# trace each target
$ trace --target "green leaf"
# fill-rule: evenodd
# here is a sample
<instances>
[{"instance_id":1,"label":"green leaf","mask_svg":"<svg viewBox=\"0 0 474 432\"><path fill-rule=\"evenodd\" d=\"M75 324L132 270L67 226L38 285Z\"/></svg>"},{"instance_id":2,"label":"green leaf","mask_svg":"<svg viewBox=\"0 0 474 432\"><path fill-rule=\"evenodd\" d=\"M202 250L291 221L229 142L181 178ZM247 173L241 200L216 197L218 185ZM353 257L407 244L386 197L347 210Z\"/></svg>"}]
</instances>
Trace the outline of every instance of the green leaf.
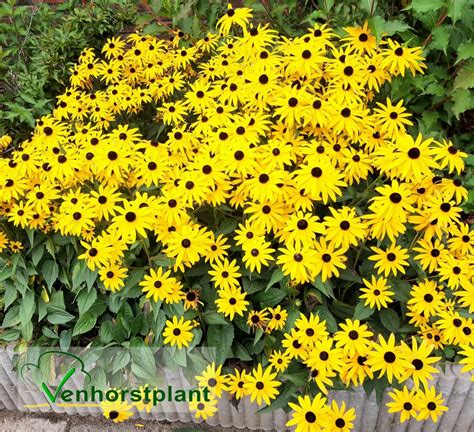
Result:
<instances>
[{"instance_id":1,"label":"green leaf","mask_svg":"<svg viewBox=\"0 0 474 432\"><path fill-rule=\"evenodd\" d=\"M273 307L279 303L287 296L287 292L281 289L275 288L271 288L266 291L260 292L255 295L255 300L260 303L262 308L269 307Z\"/></svg>"},{"instance_id":2,"label":"green leaf","mask_svg":"<svg viewBox=\"0 0 474 432\"><path fill-rule=\"evenodd\" d=\"M14 285L6 284L4 284L4 290L5 288L3 300L4 302L4 306L5 310L9 308L12 303L17 299L18 293L18 292Z\"/></svg>"},{"instance_id":3,"label":"green leaf","mask_svg":"<svg viewBox=\"0 0 474 432\"><path fill-rule=\"evenodd\" d=\"M218 324L227 325L228 321L224 318L224 316L215 311L210 310L212 311L207 311L202 314L202 316L205 322L209 324Z\"/></svg>"},{"instance_id":4,"label":"green leaf","mask_svg":"<svg viewBox=\"0 0 474 432\"><path fill-rule=\"evenodd\" d=\"M308 379L308 372L299 372L297 373L286 373L282 375L282 378L288 381L301 388L305 385Z\"/></svg>"},{"instance_id":5,"label":"green leaf","mask_svg":"<svg viewBox=\"0 0 474 432\"><path fill-rule=\"evenodd\" d=\"M328 279L324 282L322 282L322 280L320 276L319 276L310 284L312 285L318 290L323 293L326 297L329 297L334 298L334 295L332 283L330 279Z\"/></svg>"},{"instance_id":6,"label":"green leaf","mask_svg":"<svg viewBox=\"0 0 474 432\"><path fill-rule=\"evenodd\" d=\"M469 5L472 4L469 0L449 0L448 3L447 14L452 20L454 24L460 19L461 19L464 14L470 14Z\"/></svg>"},{"instance_id":7,"label":"green leaf","mask_svg":"<svg viewBox=\"0 0 474 432\"><path fill-rule=\"evenodd\" d=\"M407 23L400 20L393 20L389 21L385 21L383 28L383 33L387 35L387 36L391 36L397 33L401 33L405 31L409 30L410 26Z\"/></svg>"},{"instance_id":8,"label":"green leaf","mask_svg":"<svg viewBox=\"0 0 474 432\"><path fill-rule=\"evenodd\" d=\"M447 0L412 0L410 4L404 10L413 10L419 13L431 12L436 11L445 6Z\"/></svg>"},{"instance_id":9,"label":"green leaf","mask_svg":"<svg viewBox=\"0 0 474 432\"><path fill-rule=\"evenodd\" d=\"M17 329L9 329L0 333L0 340L8 342L12 342L18 340L20 337L20 331Z\"/></svg>"},{"instance_id":10,"label":"green leaf","mask_svg":"<svg viewBox=\"0 0 474 432\"><path fill-rule=\"evenodd\" d=\"M116 354L112 363L112 373L114 374L120 370L124 369L129 363L131 359L131 356L129 352L124 350L121 350Z\"/></svg>"},{"instance_id":11,"label":"green leaf","mask_svg":"<svg viewBox=\"0 0 474 432\"><path fill-rule=\"evenodd\" d=\"M457 89L452 93L452 97L454 102L452 109L453 114L459 119L460 115L464 112L474 107L474 99L472 95L472 91L469 91L461 89Z\"/></svg>"},{"instance_id":12,"label":"green leaf","mask_svg":"<svg viewBox=\"0 0 474 432\"><path fill-rule=\"evenodd\" d=\"M42 331L43 335L50 339L59 339L59 336L55 333L47 326L43 326L42 329Z\"/></svg>"},{"instance_id":13,"label":"green leaf","mask_svg":"<svg viewBox=\"0 0 474 432\"><path fill-rule=\"evenodd\" d=\"M367 306L362 302L359 302L356 306L353 319L362 320L364 320L370 317L375 311L375 310Z\"/></svg>"},{"instance_id":14,"label":"green leaf","mask_svg":"<svg viewBox=\"0 0 474 432\"><path fill-rule=\"evenodd\" d=\"M340 272L339 279L340 279L348 281L355 282L362 284L362 279L357 273L352 270L348 268L346 268Z\"/></svg>"},{"instance_id":15,"label":"green leaf","mask_svg":"<svg viewBox=\"0 0 474 432\"><path fill-rule=\"evenodd\" d=\"M398 315L394 310L390 309L385 309L381 311L380 310L379 317L380 315L380 320L383 326L392 332L396 332L399 330L400 326L400 320Z\"/></svg>"},{"instance_id":16,"label":"green leaf","mask_svg":"<svg viewBox=\"0 0 474 432\"><path fill-rule=\"evenodd\" d=\"M366 14L372 14L376 11L377 7L377 0L359 0L359 8L364 11L368 13Z\"/></svg>"},{"instance_id":17,"label":"green leaf","mask_svg":"<svg viewBox=\"0 0 474 432\"><path fill-rule=\"evenodd\" d=\"M320 305L315 307L315 311L319 316L322 319L326 321L326 325L328 330L332 333L334 333L338 331L338 327L337 322L334 317L333 315L327 307L327 306Z\"/></svg>"},{"instance_id":18,"label":"green leaf","mask_svg":"<svg viewBox=\"0 0 474 432\"><path fill-rule=\"evenodd\" d=\"M227 235L233 232L234 232L238 222L237 219L233 219L229 218L225 219L223 223L221 224L220 225L216 232L216 236L221 235Z\"/></svg>"},{"instance_id":19,"label":"green leaf","mask_svg":"<svg viewBox=\"0 0 474 432\"><path fill-rule=\"evenodd\" d=\"M280 268L276 268L271 277L266 287L266 291L267 290L271 287L285 278L285 276Z\"/></svg>"},{"instance_id":20,"label":"green leaf","mask_svg":"<svg viewBox=\"0 0 474 432\"><path fill-rule=\"evenodd\" d=\"M256 331L253 343L254 348L260 340L264 334L264 330L260 328L259 327Z\"/></svg>"},{"instance_id":21,"label":"green leaf","mask_svg":"<svg viewBox=\"0 0 474 432\"><path fill-rule=\"evenodd\" d=\"M57 279L59 274L59 268L56 262L52 260L48 260L43 263L43 264L41 268L41 273L43 277L46 282L49 289L51 290L54 283Z\"/></svg>"},{"instance_id":22,"label":"green leaf","mask_svg":"<svg viewBox=\"0 0 474 432\"><path fill-rule=\"evenodd\" d=\"M447 26L438 26L432 30L432 40L429 47L433 49L442 50L446 54L452 29Z\"/></svg>"},{"instance_id":23,"label":"green leaf","mask_svg":"<svg viewBox=\"0 0 474 432\"><path fill-rule=\"evenodd\" d=\"M377 15L372 17L368 19L368 25L372 32L375 36L378 41L380 40L383 34L385 25L385 21L382 17Z\"/></svg>"},{"instance_id":24,"label":"green leaf","mask_svg":"<svg viewBox=\"0 0 474 432\"><path fill-rule=\"evenodd\" d=\"M45 248L44 244L38 244L34 249L32 253L32 261L34 266L36 267L40 261L44 254Z\"/></svg>"},{"instance_id":25,"label":"green leaf","mask_svg":"<svg viewBox=\"0 0 474 432\"><path fill-rule=\"evenodd\" d=\"M77 302L79 311L80 316L81 315L88 311L92 305L93 305L97 298L97 290L93 289L89 291L85 289L83 289L80 293L77 298Z\"/></svg>"},{"instance_id":26,"label":"green leaf","mask_svg":"<svg viewBox=\"0 0 474 432\"><path fill-rule=\"evenodd\" d=\"M71 342L72 338L72 334L71 330L64 330L60 333L59 342L60 346L62 350L68 350L70 347Z\"/></svg>"},{"instance_id":27,"label":"green leaf","mask_svg":"<svg viewBox=\"0 0 474 432\"><path fill-rule=\"evenodd\" d=\"M97 316L89 312L86 312L86 313L80 316L74 327L73 332L73 336L76 336L87 332L91 330L95 325L97 321Z\"/></svg>"},{"instance_id":28,"label":"green leaf","mask_svg":"<svg viewBox=\"0 0 474 432\"><path fill-rule=\"evenodd\" d=\"M33 291L27 291L23 296L20 306L20 317L22 322L30 322L32 317L35 310L35 296Z\"/></svg>"},{"instance_id":29,"label":"green leaf","mask_svg":"<svg viewBox=\"0 0 474 432\"><path fill-rule=\"evenodd\" d=\"M6 314L3 320L1 327L4 328L14 326L20 323L19 305L16 305L9 309L9 310Z\"/></svg>"},{"instance_id":30,"label":"green leaf","mask_svg":"<svg viewBox=\"0 0 474 432\"><path fill-rule=\"evenodd\" d=\"M30 319L30 321L22 321L20 324L20 331L22 335L22 337L25 341L29 341L32 339L33 329L33 323Z\"/></svg>"},{"instance_id":31,"label":"green leaf","mask_svg":"<svg viewBox=\"0 0 474 432\"><path fill-rule=\"evenodd\" d=\"M474 87L474 61L471 61L461 67L456 76L453 87L454 90L459 89L468 89Z\"/></svg>"},{"instance_id":32,"label":"green leaf","mask_svg":"<svg viewBox=\"0 0 474 432\"><path fill-rule=\"evenodd\" d=\"M243 277L242 280L242 286L245 292L250 295L256 293L265 289L265 282L257 280L252 280L250 281L247 277Z\"/></svg>"},{"instance_id":33,"label":"green leaf","mask_svg":"<svg viewBox=\"0 0 474 432\"><path fill-rule=\"evenodd\" d=\"M68 312L59 308L53 307L53 312L48 313L47 320L52 324L64 324L74 319L75 317Z\"/></svg>"},{"instance_id":34,"label":"green leaf","mask_svg":"<svg viewBox=\"0 0 474 432\"><path fill-rule=\"evenodd\" d=\"M222 364L228 358L231 353L231 347L233 342L234 336L234 329L231 323L227 325L209 325L207 335L207 340L208 346L214 348L216 352L216 364Z\"/></svg>"},{"instance_id":35,"label":"green leaf","mask_svg":"<svg viewBox=\"0 0 474 432\"><path fill-rule=\"evenodd\" d=\"M397 281L390 282L390 284L393 288L393 290L395 294L394 296L395 300L400 301L405 303L410 299L411 285L409 282L405 281L395 280Z\"/></svg>"},{"instance_id":36,"label":"green leaf","mask_svg":"<svg viewBox=\"0 0 474 432\"><path fill-rule=\"evenodd\" d=\"M470 40L460 44L457 50L457 58L456 63L460 62L462 60L466 60L474 57L474 40Z\"/></svg>"},{"instance_id":37,"label":"green leaf","mask_svg":"<svg viewBox=\"0 0 474 432\"><path fill-rule=\"evenodd\" d=\"M233 348L234 357L239 359L242 361L250 361L253 359L252 358L245 347L237 341L234 341Z\"/></svg>"},{"instance_id":38,"label":"green leaf","mask_svg":"<svg viewBox=\"0 0 474 432\"><path fill-rule=\"evenodd\" d=\"M148 375L152 376L156 376L156 363L153 351L150 346L140 345L142 346L132 347L131 352L132 358L134 363L145 371Z\"/></svg>"}]
</instances>

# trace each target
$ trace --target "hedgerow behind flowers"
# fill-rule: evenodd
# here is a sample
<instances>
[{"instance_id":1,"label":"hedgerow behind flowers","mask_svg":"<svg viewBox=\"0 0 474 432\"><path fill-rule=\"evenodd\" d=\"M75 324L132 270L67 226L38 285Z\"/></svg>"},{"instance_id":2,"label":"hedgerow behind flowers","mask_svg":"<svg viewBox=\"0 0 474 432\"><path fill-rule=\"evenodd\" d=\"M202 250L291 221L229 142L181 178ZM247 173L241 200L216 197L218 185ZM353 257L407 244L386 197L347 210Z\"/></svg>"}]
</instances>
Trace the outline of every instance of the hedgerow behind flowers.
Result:
<instances>
[{"instance_id":1,"label":"hedgerow behind flowers","mask_svg":"<svg viewBox=\"0 0 474 432\"><path fill-rule=\"evenodd\" d=\"M361 386L380 395L391 385L389 412L400 412L400 419L436 420L446 409L442 395L429 384L443 362L461 359L466 371L474 367L472 259L474 240L459 206L468 194L460 179L466 155L446 139L441 142L406 131L414 123L402 102L379 97L394 76L424 72L422 50L385 37L379 43L366 26L346 28L341 38L327 24L317 25L300 38L282 38L266 24L251 25L252 10L231 8L218 22L219 33L194 42L177 30L170 41L140 34L110 39L100 54L86 49L72 71L70 87L59 98L55 112L38 120L33 137L1 160L0 196L3 232L0 236L5 292L5 340L68 345L72 339L112 344L133 343L177 348L171 362L190 367L200 384L212 389L212 402L191 405L197 417L207 418L217 412L216 401L226 392L239 401L244 395L261 404L294 409L291 422L299 430L351 430L355 409L326 401L327 390ZM197 346L216 346L217 353L210 366L200 368L192 351ZM153 137L142 134L149 112L156 114Z\"/></svg>"}]
</instances>

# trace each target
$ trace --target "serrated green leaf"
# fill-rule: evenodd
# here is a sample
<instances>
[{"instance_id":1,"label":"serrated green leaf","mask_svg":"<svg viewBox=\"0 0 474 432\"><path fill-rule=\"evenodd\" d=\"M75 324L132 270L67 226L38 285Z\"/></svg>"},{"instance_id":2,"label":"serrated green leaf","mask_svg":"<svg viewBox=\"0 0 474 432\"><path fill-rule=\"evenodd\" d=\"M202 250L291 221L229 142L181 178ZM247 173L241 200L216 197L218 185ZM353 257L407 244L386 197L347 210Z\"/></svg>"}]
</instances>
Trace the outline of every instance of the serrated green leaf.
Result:
<instances>
[{"instance_id":1,"label":"serrated green leaf","mask_svg":"<svg viewBox=\"0 0 474 432\"><path fill-rule=\"evenodd\" d=\"M467 89L474 88L474 61L471 61L461 67L456 76L453 87L454 90L461 89Z\"/></svg>"},{"instance_id":2,"label":"serrated green leaf","mask_svg":"<svg viewBox=\"0 0 474 432\"><path fill-rule=\"evenodd\" d=\"M442 50L446 54L447 49L449 44L449 41L452 30L449 26L438 26L432 30L432 40L429 46L432 49Z\"/></svg>"},{"instance_id":3,"label":"serrated green leaf","mask_svg":"<svg viewBox=\"0 0 474 432\"><path fill-rule=\"evenodd\" d=\"M91 330L95 325L97 320L97 316L89 312L86 312L86 313L80 316L74 327L73 332L73 336L76 336L87 332Z\"/></svg>"},{"instance_id":4,"label":"serrated green leaf","mask_svg":"<svg viewBox=\"0 0 474 432\"><path fill-rule=\"evenodd\" d=\"M447 15L452 19L453 23L455 23L460 19L461 19L463 15L466 11L469 13L468 8L469 3L472 7L472 3L468 0L450 0L448 2Z\"/></svg>"},{"instance_id":5,"label":"serrated green leaf","mask_svg":"<svg viewBox=\"0 0 474 432\"><path fill-rule=\"evenodd\" d=\"M466 60L474 57L474 40L470 40L460 44L457 50L457 58L456 63L457 63L462 60Z\"/></svg>"},{"instance_id":6,"label":"serrated green leaf","mask_svg":"<svg viewBox=\"0 0 474 432\"><path fill-rule=\"evenodd\" d=\"M454 103L452 109L453 114L459 119L460 115L464 112L474 107L474 99L472 95L472 91L461 89L456 89L452 94L452 98Z\"/></svg>"},{"instance_id":7,"label":"serrated green leaf","mask_svg":"<svg viewBox=\"0 0 474 432\"><path fill-rule=\"evenodd\" d=\"M383 34L389 36L406 31L410 28L408 24L407 23L400 20L391 20L389 21L385 21L384 25L383 26Z\"/></svg>"},{"instance_id":8,"label":"serrated green leaf","mask_svg":"<svg viewBox=\"0 0 474 432\"><path fill-rule=\"evenodd\" d=\"M445 6L447 0L412 0L410 4L404 10L414 10L415 12L422 13L436 11Z\"/></svg>"},{"instance_id":9,"label":"serrated green leaf","mask_svg":"<svg viewBox=\"0 0 474 432\"><path fill-rule=\"evenodd\" d=\"M54 307L52 312L48 313L47 318L48 321L52 324L64 324L74 319L75 317L68 312L64 310Z\"/></svg>"}]
</instances>

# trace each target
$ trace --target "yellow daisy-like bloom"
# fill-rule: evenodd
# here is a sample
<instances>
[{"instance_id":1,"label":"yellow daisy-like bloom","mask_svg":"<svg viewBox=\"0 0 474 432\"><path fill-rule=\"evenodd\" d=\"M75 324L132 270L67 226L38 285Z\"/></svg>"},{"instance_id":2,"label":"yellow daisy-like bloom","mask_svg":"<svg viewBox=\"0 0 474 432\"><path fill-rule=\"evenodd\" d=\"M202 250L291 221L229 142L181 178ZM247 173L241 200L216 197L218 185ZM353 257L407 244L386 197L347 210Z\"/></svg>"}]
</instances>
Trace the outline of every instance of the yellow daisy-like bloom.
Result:
<instances>
[{"instance_id":1,"label":"yellow daisy-like bloom","mask_svg":"<svg viewBox=\"0 0 474 432\"><path fill-rule=\"evenodd\" d=\"M375 255L368 256L370 261L375 261L375 268L379 274L384 274L387 278L392 272L395 276L399 272L405 275L405 269L403 268L409 265L407 260L409 256L407 250L398 245L393 244L385 250L377 247L370 248L375 252Z\"/></svg>"},{"instance_id":2,"label":"yellow daisy-like bloom","mask_svg":"<svg viewBox=\"0 0 474 432\"><path fill-rule=\"evenodd\" d=\"M120 266L116 264L110 264L100 269L99 273L101 281L104 283L105 288L115 292L120 290L125 284L125 278L127 277L128 269Z\"/></svg>"},{"instance_id":3,"label":"yellow daisy-like bloom","mask_svg":"<svg viewBox=\"0 0 474 432\"><path fill-rule=\"evenodd\" d=\"M442 413L448 410L448 407L443 405L444 400L441 393L436 393L435 387L431 386L423 391L419 390L417 394L419 400L420 410L417 420L425 420L429 418L434 422L437 422Z\"/></svg>"},{"instance_id":4,"label":"yellow daisy-like bloom","mask_svg":"<svg viewBox=\"0 0 474 432\"><path fill-rule=\"evenodd\" d=\"M209 273L212 277L211 279L219 289L224 289L237 288L239 285L238 278L242 275L239 272L239 268L236 260L230 261L225 258L223 260L215 263L211 266L213 270L210 270Z\"/></svg>"},{"instance_id":5,"label":"yellow daisy-like bloom","mask_svg":"<svg viewBox=\"0 0 474 432\"><path fill-rule=\"evenodd\" d=\"M260 363L255 370L254 368L251 374L247 377L247 381L244 385L244 387L250 396L251 402L256 401L259 406L264 402L268 405L270 404L271 400L275 399L279 393L277 387L281 385L281 382L275 380L277 374L272 372L270 368L263 370L262 365Z\"/></svg>"},{"instance_id":6,"label":"yellow daisy-like bloom","mask_svg":"<svg viewBox=\"0 0 474 432\"><path fill-rule=\"evenodd\" d=\"M247 388L246 390L245 385L250 374L244 370L239 371L238 369L234 369L234 374L228 374L228 380L226 386L226 391L231 394L235 396L236 399L241 399L248 394Z\"/></svg>"},{"instance_id":7,"label":"yellow daisy-like bloom","mask_svg":"<svg viewBox=\"0 0 474 432\"><path fill-rule=\"evenodd\" d=\"M215 362L210 363L201 375L197 376L196 379L200 387L204 388L207 387L212 395L218 398L222 397L222 392L225 390L228 379L228 375L222 375L222 364L216 368Z\"/></svg>"},{"instance_id":8,"label":"yellow daisy-like bloom","mask_svg":"<svg viewBox=\"0 0 474 432\"><path fill-rule=\"evenodd\" d=\"M325 430L332 432L347 432L351 431L354 425L353 422L356 418L355 409L353 408L346 409L346 405L343 400L340 407L337 402L333 400L326 413Z\"/></svg>"},{"instance_id":9,"label":"yellow daisy-like bloom","mask_svg":"<svg viewBox=\"0 0 474 432\"><path fill-rule=\"evenodd\" d=\"M103 412L104 417L116 423L121 423L127 420L135 414L132 412L133 406L125 401L115 401L117 402L102 401L100 405Z\"/></svg>"},{"instance_id":10,"label":"yellow daisy-like bloom","mask_svg":"<svg viewBox=\"0 0 474 432\"><path fill-rule=\"evenodd\" d=\"M391 413L400 413L400 419L401 423L403 423L411 418L417 418L421 405L420 400L417 394L416 389L409 390L405 385L402 390L396 390L396 389L389 393L389 395L393 402L387 402L388 412Z\"/></svg>"},{"instance_id":11,"label":"yellow daisy-like bloom","mask_svg":"<svg viewBox=\"0 0 474 432\"><path fill-rule=\"evenodd\" d=\"M178 346L178 348L187 347L193 338L193 334L191 331L193 327L192 323L189 321L185 321L184 317L182 317L178 320L177 316L173 316L172 320L167 320L164 331L163 330L164 343L173 346Z\"/></svg>"},{"instance_id":12,"label":"yellow daisy-like bloom","mask_svg":"<svg viewBox=\"0 0 474 432\"><path fill-rule=\"evenodd\" d=\"M431 365L441 359L438 357L429 357L434 348L425 341L418 345L416 339L412 337L412 344L411 348L406 347L406 359L411 362L414 368L407 369L403 380L410 378L413 380L414 386L415 388L419 388L422 383L425 389L428 387L428 381L433 380L433 374L439 373L438 369L437 369Z\"/></svg>"},{"instance_id":13,"label":"yellow daisy-like bloom","mask_svg":"<svg viewBox=\"0 0 474 432\"><path fill-rule=\"evenodd\" d=\"M330 278L334 275L339 277L339 269L345 269L346 267L345 263L346 259L343 249L336 249L332 243L326 243L326 239L321 238L319 242L315 242L316 259L315 266L315 274L320 274L323 282Z\"/></svg>"},{"instance_id":14,"label":"yellow daisy-like bloom","mask_svg":"<svg viewBox=\"0 0 474 432\"><path fill-rule=\"evenodd\" d=\"M0 231L0 253L4 251L7 247L9 243L9 240L7 236L4 232Z\"/></svg>"},{"instance_id":15,"label":"yellow daisy-like bloom","mask_svg":"<svg viewBox=\"0 0 474 432\"><path fill-rule=\"evenodd\" d=\"M167 294L173 291L173 285L180 285L175 278L170 276L172 271L163 271L163 268L159 267L158 269L150 269L149 274L144 276L144 280L138 284L142 287L142 291L147 294L146 295L147 298L152 298L156 302L160 300L164 300Z\"/></svg>"},{"instance_id":16,"label":"yellow daisy-like bloom","mask_svg":"<svg viewBox=\"0 0 474 432\"><path fill-rule=\"evenodd\" d=\"M194 414L197 419L201 418L205 420L210 417L214 416L218 409L217 405L218 401L215 396L211 395L209 402L204 400L200 401L195 401L189 402L189 409L194 412Z\"/></svg>"},{"instance_id":17,"label":"yellow daisy-like bloom","mask_svg":"<svg viewBox=\"0 0 474 432\"><path fill-rule=\"evenodd\" d=\"M229 33L231 28L234 24L238 26L243 29L246 29L250 19L252 18L252 10L248 8L240 8L234 9L231 3L228 3L227 7L227 11L225 15L219 19L217 23L217 27L221 34L226 35Z\"/></svg>"},{"instance_id":18,"label":"yellow daisy-like bloom","mask_svg":"<svg viewBox=\"0 0 474 432\"><path fill-rule=\"evenodd\" d=\"M374 344L368 358L367 363L371 368L375 372L379 371L379 378L385 375L389 383L393 382L393 378L399 380L407 369L414 368L416 367L407 361L405 351L402 346L396 346L394 333L391 333L387 341L382 335L379 334L378 343Z\"/></svg>"},{"instance_id":19,"label":"yellow daisy-like bloom","mask_svg":"<svg viewBox=\"0 0 474 432\"><path fill-rule=\"evenodd\" d=\"M296 426L296 432L309 432L321 430L325 427L325 416L328 410L326 403L327 399L318 393L314 399L312 399L308 396L298 396L298 404L289 402L289 407L293 409L292 418L285 424L288 426Z\"/></svg>"},{"instance_id":20,"label":"yellow daisy-like bloom","mask_svg":"<svg viewBox=\"0 0 474 432\"><path fill-rule=\"evenodd\" d=\"M376 120L376 124L382 133L386 133L394 139L406 133L406 125L410 126L414 125L408 118L412 116L403 108L403 100L401 100L394 106L388 97L385 105L379 102L376 103L379 108L374 109L374 117Z\"/></svg>"},{"instance_id":21,"label":"yellow daisy-like bloom","mask_svg":"<svg viewBox=\"0 0 474 432\"><path fill-rule=\"evenodd\" d=\"M288 312L279 305L274 308L268 308L268 312L272 315L267 325L267 330L271 332L271 331L276 330L282 330L285 325L286 321L288 317Z\"/></svg>"},{"instance_id":22,"label":"yellow daisy-like bloom","mask_svg":"<svg viewBox=\"0 0 474 432\"><path fill-rule=\"evenodd\" d=\"M236 314L242 316L247 309L249 302L245 300L247 294L240 289L240 288L232 286L232 287L224 289L218 291L219 298L215 300L217 307L218 312L222 313L231 320L233 320Z\"/></svg>"},{"instance_id":23,"label":"yellow daisy-like bloom","mask_svg":"<svg viewBox=\"0 0 474 432\"><path fill-rule=\"evenodd\" d=\"M287 368L291 360L291 357L287 354L277 350L272 353L272 354L269 359L269 362L272 367L278 372L284 372Z\"/></svg>"},{"instance_id":24,"label":"yellow daisy-like bloom","mask_svg":"<svg viewBox=\"0 0 474 432\"><path fill-rule=\"evenodd\" d=\"M365 324L361 324L359 320L354 320L346 319L345 323L340 323L341 330L333 335L336 342L336 347L342 348L343 352L351 356L357 353L362 354L366 353L370 345L370 341L369 339L373 334Z\"/></svg>"}]
</instances>

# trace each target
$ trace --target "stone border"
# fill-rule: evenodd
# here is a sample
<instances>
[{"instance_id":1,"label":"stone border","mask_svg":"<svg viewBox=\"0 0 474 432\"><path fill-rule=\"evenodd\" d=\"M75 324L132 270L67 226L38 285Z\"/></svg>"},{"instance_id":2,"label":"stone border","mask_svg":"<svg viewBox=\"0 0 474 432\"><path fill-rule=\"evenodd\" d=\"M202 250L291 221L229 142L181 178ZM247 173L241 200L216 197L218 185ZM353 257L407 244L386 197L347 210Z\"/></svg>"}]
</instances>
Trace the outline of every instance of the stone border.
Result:
<instances>
[{"instance_id":1,"label":"stone border","mask_svg":"<svg viewBox=\"0 0 474 432\"><path fill-rule=\"evenodd\" d=\"M460 365L447 365L445 371L439 374L433 383L438 391L442 391L449 409L437 424L430 421L419 422L411 421L400 423L398 414L388 414L385 404L389 399L388 394L384 394L382 404L379 409L373 393L369 399L362 388L352 391L332 391L329 395L329 400L345 401L347 405L356 409L357 417L354 426L354 431L367 432L431 432L435 431L446 432L474 432L474 387L469 374L460 374ZM253 430L286 430L286 423L291 416L282 410L261 414L257 412L259 408L246 397L239 405L238 410L227 400L221 398L218 405L218 411L214 417L205 422L212 426L247 428ZM44 403L44 400L35 400L27 395L16 401L17 374L13 370L12 361L14 353L12 346L0 347L0 409L24 411L23 405ZM172 402L158 407L152 414L140 413L138 419L163 421L189 423L197 421L188 413L178 412ZM54 412L72 415L95 416L102 415L99 408L61 408L55 407ZM51 412L50 408L39 408L33 412ZM174 381L172 385L180 385ZM180 380L185 381L182 376Z\"/></svg>"}]
</instances>

